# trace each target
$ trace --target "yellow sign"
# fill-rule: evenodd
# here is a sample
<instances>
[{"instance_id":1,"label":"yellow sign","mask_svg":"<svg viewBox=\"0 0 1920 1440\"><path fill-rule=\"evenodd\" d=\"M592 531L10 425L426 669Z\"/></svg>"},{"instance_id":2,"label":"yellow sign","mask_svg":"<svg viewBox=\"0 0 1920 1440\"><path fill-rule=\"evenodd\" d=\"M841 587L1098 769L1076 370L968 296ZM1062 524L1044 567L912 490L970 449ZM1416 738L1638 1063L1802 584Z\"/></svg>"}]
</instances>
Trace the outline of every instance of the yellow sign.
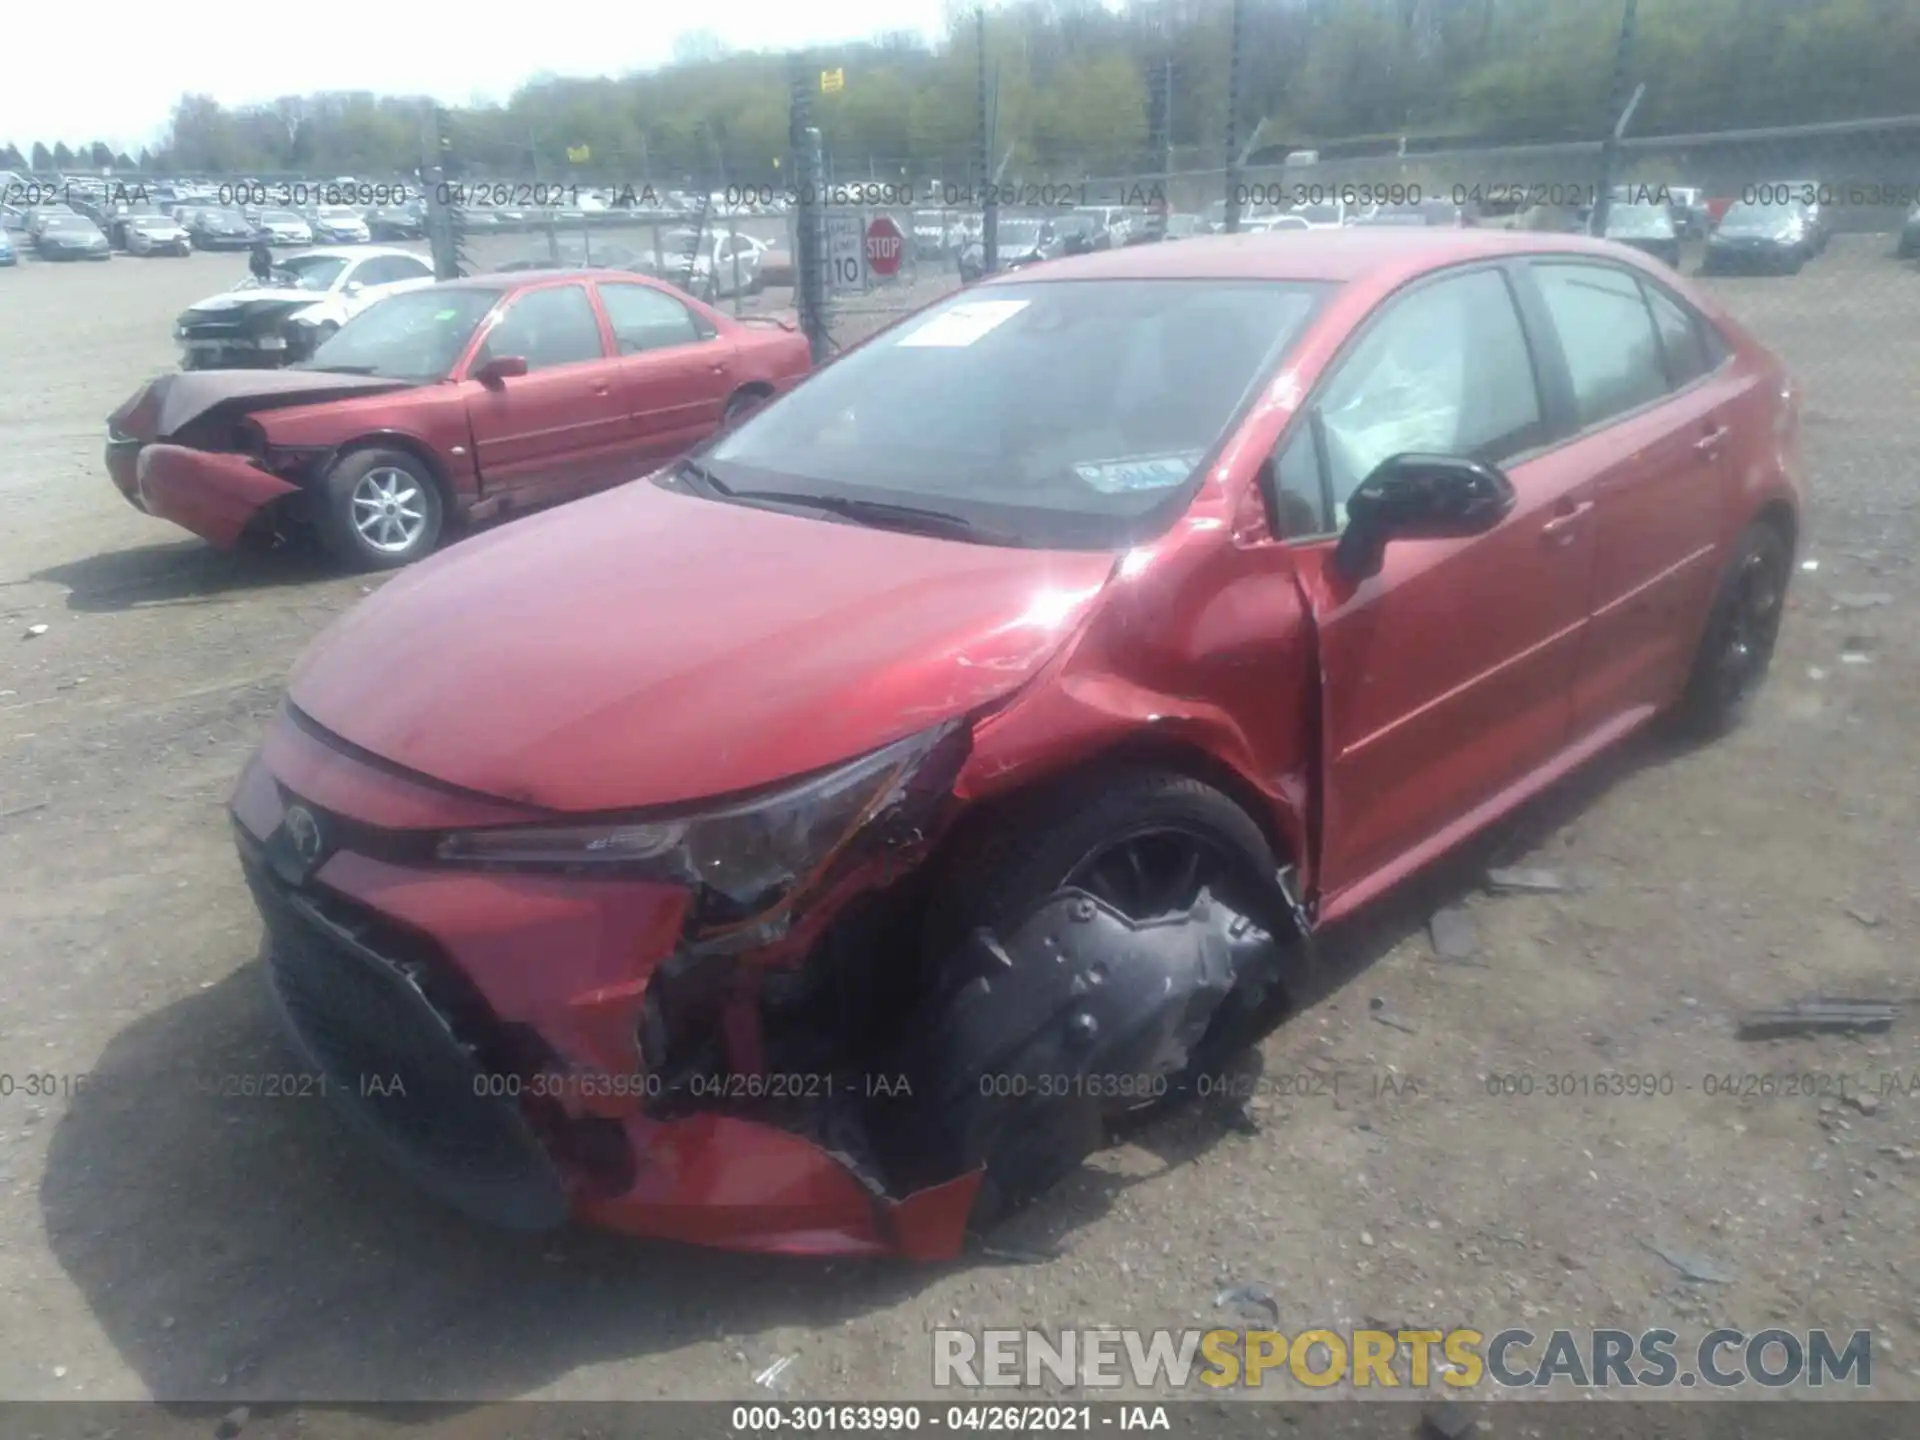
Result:
<instances>
[{"instance_id":1,"label":"yellow sign","mask_svg":"<svg viewBox=\"0 0 1920 1440\"><path fill-rule=\"evenodd\" d=\"M567 150L567 157L570 163L576 164L587 163L591 157L591 151L588 145L583 144L578 146L570 146Z\"/></svg>"},{"instance_id":2,"label":"yellow sign","mask_svg":"<svg viewBox=\"0 0 1920 1440\"><path fill-rule=\"evenodd\" d=\"M822 93L837 93L845 88L844 68L838 68L831 70L821 71L820 86Z\"/></svg>"}]
</instances>

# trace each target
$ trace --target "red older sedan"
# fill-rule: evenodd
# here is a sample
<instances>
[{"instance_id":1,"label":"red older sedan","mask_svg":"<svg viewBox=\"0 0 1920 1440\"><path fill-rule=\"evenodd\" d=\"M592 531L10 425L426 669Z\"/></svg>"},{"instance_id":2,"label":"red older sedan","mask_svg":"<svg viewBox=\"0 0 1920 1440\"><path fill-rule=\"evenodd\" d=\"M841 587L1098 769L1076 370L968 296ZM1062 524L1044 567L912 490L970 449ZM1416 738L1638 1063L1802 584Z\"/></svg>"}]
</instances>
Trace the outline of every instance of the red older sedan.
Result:
<instances>
[{"instance_id":1,"label":"red older sedan","mask_svg":"<svg viewBox=\"0 0 1920 1440\"><path fill-rule=\"evenodd\" d=\"M535 1228L576 1216L631 1232L764 1251L951 1255L969 1227L1041 1192L1089 1155L1116 1114L1194 1091L1285 1018L1312 959L1311 936L1656 716L1712 734L1737 720L1769 667L1801 522L1797 394L1782 366L1710 298L1628 248L1572 236L1389 228L1130 247L1035 268L964 291L867 342L696 453L650 478L462 546L389 584L314 644L232 802L241 862L267 926L269 974L289 1031L365 1134L434 1193L481 1218Z\"/></svg>"},{"instance_id":2,"label":"red older sedan","mask_svg":"<svg viewBox=\"0 0 1920 1440\"><path fill-rule=\"evenodd\" d=\"M150 383L110 416L106 460L114 484L135 507L180 525L221 547L315 532L339 560L358 569L402 566L432 551L447 529L581 496L636 477L687 450L801 378L811 366L807 342L788 322L732 319L664 285L629 273L572 270L452 281L387 298L356 316L303 363L278 371L209 371L167 375Z\"/></svg>"}]
</instances>

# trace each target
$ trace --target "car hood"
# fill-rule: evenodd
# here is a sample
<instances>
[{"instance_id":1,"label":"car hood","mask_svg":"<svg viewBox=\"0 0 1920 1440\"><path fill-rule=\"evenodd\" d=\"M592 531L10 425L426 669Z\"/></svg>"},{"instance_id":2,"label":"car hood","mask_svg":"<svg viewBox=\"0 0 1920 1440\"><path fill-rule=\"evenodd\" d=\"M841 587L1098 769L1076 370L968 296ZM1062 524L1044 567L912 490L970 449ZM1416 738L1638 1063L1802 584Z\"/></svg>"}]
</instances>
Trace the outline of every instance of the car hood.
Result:
<instances>
[{"instance_id":1,"label":"car hood","mask_svg":"<svg viewBox=\"0 0 1920 1440\"><path fill-rule=\"evenodd\" d=\"M113 434L148 442L172 436L217 406L228 405L246 411L320 402L411 388L414 382L337 373L285 369L279 370L207 370L165 374L150 382L110 415L108 424Z\"/></svg>"},{"instance_id":2,"label":"car hood","mask_svg":"<svg viewBox=\"0 0 1920 1440\"><path fill-rule=\"evenodd\" d=\"M999 699L1036 674L1094 606L1115 568L1112 554L993 547L857 527L676 494L643 480L467 541L397 577L326 630L297 664L288 698L322 728L390 763L470 790L566 812L680 804L754 789L834 764Z\"/></svg>"},{"instance_id":3,"label":"car hood","mask_svg":"<svg viewBox=\"0 0 1920 1440\"><path fill-rule=\"evenodd\" d=\"M254 287L220 293L196 303L189 308L188 314L219 314L232 311L318 304L328 298L328 292L301 289L293 287Z\"/></svg>"}]
</instances>

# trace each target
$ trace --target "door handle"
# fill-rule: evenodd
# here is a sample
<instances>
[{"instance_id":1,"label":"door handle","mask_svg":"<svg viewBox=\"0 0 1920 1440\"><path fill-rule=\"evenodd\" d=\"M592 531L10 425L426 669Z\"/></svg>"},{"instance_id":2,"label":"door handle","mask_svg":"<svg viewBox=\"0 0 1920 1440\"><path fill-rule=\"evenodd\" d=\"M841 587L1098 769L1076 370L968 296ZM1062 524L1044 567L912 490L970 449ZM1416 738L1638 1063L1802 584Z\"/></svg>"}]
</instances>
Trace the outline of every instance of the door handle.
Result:
<instances>
[{"instance_id":1,"label":"door handle","mask_svg":"<svg viewBox=\"0 0 1920 1440\"><path fill-rule=\"evenodd\" d=\"M1581 522L1594 507L1594 501L1589 500L1578 503L1544 522L1541 533L1544 538L1554 543L1564 545L1573 539Z\"/></svg>"},{"instance_id":2,"label":"door handle","mask_svg":"<svg viewBox=\"0 0 1920 1440\"><path fill-rule=\"evenodd\" d=\"M592 386L592 393L597 396L607 396L610 392L610 384L607 382L594 382Z\"/></svg>"},{"instance_id":3,"label":"door handle","mask_svg":"<svg viewBox=\"0 0 1920 1440\"><path fill-rule=\"evenodd\" d=\"M1716 450L1730 434L1730 428L1724 425L1720 425L1695 442L1695 450L1704 454L1709 454Z\"/></svg>"},{"instance_id":4,"label":"door handle","mask_svg":"<svg viewBox=\"0 0 1920 1440\"><path fill-rule=\"evenodd\" d=\"M711 363L710 368L713 374L724 374L728 367L726 361L716 361Z\"/></svg>"}]
</instances>

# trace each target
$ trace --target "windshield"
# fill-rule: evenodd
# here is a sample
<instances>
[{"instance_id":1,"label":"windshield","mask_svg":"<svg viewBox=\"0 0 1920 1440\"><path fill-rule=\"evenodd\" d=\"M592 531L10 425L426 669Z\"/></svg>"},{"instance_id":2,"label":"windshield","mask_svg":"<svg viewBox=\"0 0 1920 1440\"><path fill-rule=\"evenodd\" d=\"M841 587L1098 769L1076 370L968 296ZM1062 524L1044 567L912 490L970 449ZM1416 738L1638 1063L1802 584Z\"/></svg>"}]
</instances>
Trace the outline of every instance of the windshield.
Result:
<instances>
[{"instance_id":1,"label":"windshield","mask_svg":"<svg viewBox=\"0 0 1920 1440\"><path fill-rule=\"evenodd\" d=\"M261 223L278 224L305 224L303 218L288 210L269 210L263 212L260 217Z\"/></svg>"},{"instance_id":2,"label":"windshield","mask_svg":"<svg viewBox=\"0 0 1920 1440\"><path fill-rule=\"evenodd\" d=\"M381 300L350 320L297 368L358 373L383 377L426 381L446 378L463 353L475 329L500 298L500 291L482 288L427 288L400 293Z\"/></svg>"},{"instance_id":3,"label":"windshield","mask_svg":"<svg viewBox=\"0 0 1920 1440\"><path fill-rule=\"evenodd\" d=\"M290 283L293 287L306 290L326 291L349 263L343 258L324 255L293 256L274 265L276 282L282 285Z\"/></svg>"},{"instance_id":4,"label":"windshield","mask_svg":"<svg viewBox=\"0 0 1920 1440\"><path fill-rule=\"evenodd\" d=\"M719 441L701 460L732 488L877 500L942 510L1024 543L1069 548L1114 548L1165 525L1184 500L1184 489L1248 395L1301 330L1323 288L1299 283L1131 280L997 286L945 302L850 353Z\"/></svg>"},{"instance_id":5,"label":"windshield","mask_svg":"<svg viewBox=\"0 0 1920 1440\"><path fill-rule=\"evenodd\" d=\"M176 228L175 222L164 215L156 214L142 214L129 218L127 223L133 228L142 230L157 229L171 229Z\"/></svg>"},{"instance_id":6,"label":"windshield","mask_svg":"<svg viewBox=\"0 0 1920 1440\"><path fill-rule=\"evenodd\" d=\"M1803 208L1795 203L1759 204L1739 201L1727 210L1719 228L1724 231L1773 233L1803 219Z\"/></svg>"},{"instance_id":7,"label":"windshield","mask_svg":"<svg viewBox=\"0 0 1920 1440\"><path fill-rule=\"evenodd\" d=\"M65 213L48 215L43 222L46 229L73 230L92 229L92 222L76 214Z\"/></svg>"},{"instance_id":8,"label":"windshield","mask_svg":"<svg viewBox=\"0 0 1920 1440\"><path fill-rule=\"evenodd\" d=\"M1672 237L1674 230L1670 214L1664 207L1647 204L1623 204L1610 207L1605 228L1606 235L1660 238Z\"/></svg>"},{"instance_id":9,"label":"windshield","mask_svg":"<svg viewBox=\"0 0 1920 1440\"><path fill-rule=\"evenodd\" d=\"M1342 217L1338 206L1328 203L1320 203L1297 208L1293 213L1310 224L1337 224Z\"/></svg>"}]
</instances>

